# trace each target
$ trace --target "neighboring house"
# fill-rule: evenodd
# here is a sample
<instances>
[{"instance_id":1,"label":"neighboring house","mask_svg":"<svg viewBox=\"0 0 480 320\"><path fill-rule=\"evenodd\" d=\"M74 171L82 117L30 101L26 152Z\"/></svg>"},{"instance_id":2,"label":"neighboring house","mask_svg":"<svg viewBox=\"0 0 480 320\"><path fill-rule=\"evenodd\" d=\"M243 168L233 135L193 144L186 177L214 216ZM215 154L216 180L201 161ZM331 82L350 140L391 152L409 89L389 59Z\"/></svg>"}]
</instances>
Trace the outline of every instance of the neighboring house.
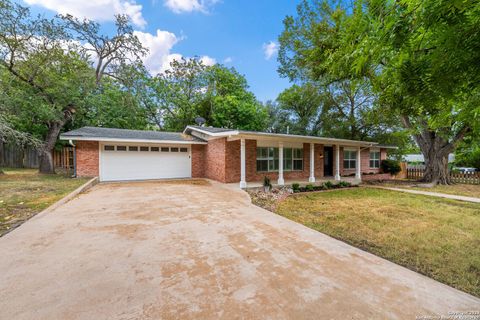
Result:
<instances>
[{"instance_id":1,"label":"neighboring house","mask_svg":"<svg viewBox=\"0 0 480 320\"><path fill-rule=\"evenodd\" d=\"M403 157L404 161L408 163L409 164L424 164L425 161L424 158L423 154L408 154L404 156ZM452 153L448 155L448 162L451 163L455 162L455 155Z\"/></svg>"},{"instance_id":2,"label":"neighboring house","mask_svg":"<svg viewBox=\"0 0 480 320\"><path fill-rule=\"evenodd\" d=\"M303 180L312 182L325 177L332 177L339 181L341 176L353 176L357 179L361 179L361 173L378 173L381 160L386 159L388 147L371 142L310 136L291 135L207 127L187 126L182 133L85 127L62 134L60 138L64 140L71 140L76 146L76 175L81 176L99 176L100 181L143 180L148 179L181 178L207 178L226 183L239 183L242 188L246 187L247 182L259 182L266 175L281 186L287 180Z\"/></svg>"}]
</instances>

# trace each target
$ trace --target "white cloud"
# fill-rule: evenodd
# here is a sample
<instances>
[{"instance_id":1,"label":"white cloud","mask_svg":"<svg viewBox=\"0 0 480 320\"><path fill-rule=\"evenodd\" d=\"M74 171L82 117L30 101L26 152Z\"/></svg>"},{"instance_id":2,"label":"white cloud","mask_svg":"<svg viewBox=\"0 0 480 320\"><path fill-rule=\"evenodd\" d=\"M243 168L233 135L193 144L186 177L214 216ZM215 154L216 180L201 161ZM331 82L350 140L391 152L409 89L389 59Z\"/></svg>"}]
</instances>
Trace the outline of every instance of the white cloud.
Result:
<instances>
[{"instance_id":1,"label":"white cloud","mask_svg":"<svg viewBox=\"0 0 480 320\"><path fill-rule=\"evenodd\" d=\"M279 47L278 49L278 44L273 41L268 42L270 43L264 43L262 49L263 47L264 55L266 60L270 60L275 54L277 54Z\"/></svg>"},{"instance_id":2,"label":"white cloud","mask_svg":"<svg viewBox=\"0 0 480 320\"><path fill-rule=\"evenodd\" d=\"M133 24L143 28L146 24L146 22L142 15L142 5L135 2L135 0L99 0L95 1L63 0L23 0L30 5L38 5L61 14L70 14L76 17L99 21L114 21L114 14L126 14L130 17Z\"/></svg>"},{"instance_id":3,"label":"white cloud","mask_svg":"<svg viewBox=\"0 0 480 320\"><path fill-rule=\"evenodd\" d=\"M175 13L179 14L179 13L199 11L199 12L208 13L209 7L213 5L220 0L165 0L164 5L168 8Z\"/></svg>"},{"instance_id":4,"label":"white cloud","mask_svg":"<svg viewBox=\"0 0 480 320\"><path fill-rule=\"evenodd\" d=\"M231 57L226 57L223 61L224 64L227 64L233 62L233 58Z\"/></svg>"},{"instance_id":5,"label":"white cloud","mask_svg":"<svg viewBox=\"0 0 480 320\"><path fill-rule=\"evenodd\" d=\"M208 66L211 66L216 64L216 59L213 58L205 55L201 57L200 56L200 60L204 65Z\"/></svg>"},{"instance_id":6,"label":"white cloud","mask_svg":"<svg viewBox=\"0 0 480 320\"><path fill-rule=\"evenodd\" d=\"M133 31L143 45L150 50L144 60L145 65L152 74L156 74L162 72L169 67L169 64L175 59L180 59L182 55L173 53L171 53L171 50L176 43L181 40L174 34L170 32L157 29L156 34L152 34L139 31Z\"/></svg>"},{"instance_id":7,"label":"white cloud","mask_svg":"<svg viewBox=\"0 0 480 320\"><path fill-rule=\"evenodd\" d=\"M144 58L144 63L151 74L155 75L164 71L170 69L170 63L176 60L178 61L182 59L182 55L178 53L171 53L172 49L175 44L183 39L170 32L157 29L156 34L152 34L135 30L134 33L145 47L149 49L148 55ZM205 55L199 58L206 66L214 65L217 61L213 58Z\"/></svg>"}]
</instances>

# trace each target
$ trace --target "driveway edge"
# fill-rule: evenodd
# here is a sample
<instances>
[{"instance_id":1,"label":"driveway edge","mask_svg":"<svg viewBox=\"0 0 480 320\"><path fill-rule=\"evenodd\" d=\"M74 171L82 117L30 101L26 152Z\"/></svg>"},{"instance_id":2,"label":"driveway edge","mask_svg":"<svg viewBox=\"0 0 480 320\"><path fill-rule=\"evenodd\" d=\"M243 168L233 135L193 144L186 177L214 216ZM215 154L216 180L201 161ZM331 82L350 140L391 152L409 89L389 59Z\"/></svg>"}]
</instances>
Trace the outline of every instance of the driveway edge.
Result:
<instances>
[{"instance_id":1,"label":"driveway edge","mask_svg":"<svg viewBox=\"0 0 480 320\"><path fill-rule=\"evenodd\" d=\"M30 219L28 220L32 220L52 211L71 200L81 193L82 193L89 189L95 185L99 182L98 177L94 177L64 197L43 210L34 216Z\"/></svg>"}]
</instances>

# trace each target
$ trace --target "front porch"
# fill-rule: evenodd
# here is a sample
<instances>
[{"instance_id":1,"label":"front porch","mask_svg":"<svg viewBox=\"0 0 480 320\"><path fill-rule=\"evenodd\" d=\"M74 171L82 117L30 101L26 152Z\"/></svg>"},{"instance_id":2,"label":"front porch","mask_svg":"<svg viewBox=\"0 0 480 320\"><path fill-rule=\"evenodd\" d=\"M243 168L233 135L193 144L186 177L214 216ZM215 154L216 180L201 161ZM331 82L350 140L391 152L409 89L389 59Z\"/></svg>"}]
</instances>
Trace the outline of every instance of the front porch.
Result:
<instances>
[{"instance_id":1,"label":"front porch","mask_svg":"<svg viewBox=\"0 0 480 320\"><path fill-rule=\"evenodd\" d=\"M238 137L240 148L240 181L239 185L242 189L259 187L263 185L263 180L265 176L269 177L272 185L276 187L297 183L303 186L308 184L320 185L328 181L336 183L342 180L358 185L361 181L363 168L361 156L362 152L370 154L370 145L361 144L353 145L327 144L320 144L303 139L299 141L272 140L248 139ZM344 166L343 161L354 164L346 168ZM349 159L342 153L348 151ZM350 175L347 177L340 177L343 175ZM262 167L261 162L266 162Z\"/></svg>"}]
</instances>

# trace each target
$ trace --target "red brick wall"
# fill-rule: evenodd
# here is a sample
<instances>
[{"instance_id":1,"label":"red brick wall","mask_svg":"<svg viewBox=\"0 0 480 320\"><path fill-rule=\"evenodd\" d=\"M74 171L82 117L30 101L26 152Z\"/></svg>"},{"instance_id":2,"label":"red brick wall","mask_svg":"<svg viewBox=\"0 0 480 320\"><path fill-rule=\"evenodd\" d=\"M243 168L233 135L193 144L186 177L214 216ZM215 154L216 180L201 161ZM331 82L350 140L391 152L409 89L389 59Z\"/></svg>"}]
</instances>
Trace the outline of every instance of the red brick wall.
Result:
<instances>
[{"instance_id":1,"label":"red brick wall","mask_svg":"<svg viewBox=\"0 0 480 320\"><path fill-rule=\"evenodd\" d=\"M364 173L379 173L381 169L375 168L370 168L370 148L366 148L361 150L361 172ZM355 169L344 169L343 164L344 155L343 152L344 148L342 146L340 149L340 173L342 176L346 176L350 175L355 174ZM380 149L381 154L380 155L380 161L386 159L387 157L386 149Z\"/></svg>"},{"instance_id":2,"label":"red brick wall","mask_svg":"<svg viewBox=\"0 0 480 320\"><path fill-rule=\"evenodd\" d=\"M240 181L241 172L240 163L240 157L241 159L240 150L240 145L241 143L239 139L235 141L226 141L226 164L225 168L226 172L226 182L231 183Z\"/></svg>"},{"instance_id":3,"label":"red brick wall","mask_svg":"<svg viewBox=\"0 0 480 320\"><path fill-rule=\"evenodd\" d=\"M77 176L82 177L93 177L99 175L99 145L98 141L76 141L76 166Z\"/></svg>"},{"instance_id":4,"label":"red brick wall","mask_svg":"<svg viewBox=\"0 0 480 320\"><path fill-rule=\"evenodd\" d=\"M214 180L222 182L226 182L225 170L226 166L226 138L221 138L219 139L210 140L206 146L205 150L204 165L204 173L205 177Z\"/></svg>"},{"instance_id":5,"label":"red brick wall","mask_svg":"<svg viewBox=\"0 0 480 320\"><path fill-rule=\"evenodd\" d=\"M240 182L240 140L232 141L227 141L226 138L210 140L207 146L192 146L192 177L205 177L222 182L229 183ZM246 182L261 181L265 175L275 182L278 178L278 172L256 172L256 152L257 144L256 140L246 140ZM310 167L310 144L304 142L303 146L304 154L304 169L301 171L284 171L284 179L308 179ZM323 177L324 170L323 145L319 144L315 144L315 155L314 159L315 167L315 177L319 178ZM361 151L362 173L379 172L379 169L369 169L370 151L368 148ZM355 173L355 169L348 170L343 168L343 146L340 149L340 175L347 175ZM381 149L381 160L386 159L386 149ZM334 174L335 172L335 160L336 154L334 145L333 152ZM203 156L203 164L199 158ZM194 147L200 149L194 151ZM200 150L203 148L203 154ZM202 169L196 169L197 166Z\"/></svg>"},{"instance_id":6,"label":"red brick wall","mask_svg":"<svg viewBox=\"0 0 480 320\"><path fill-rule=\"evenodd\" d=\"M206 145L192 144L191 147L191 152L192 174L192 178L201 178L205 176L205 153Z\"/></svg>"},{"instance_id":7,"label":"red brick wall","mask_svg":"<svg viewBox=\"0 0 480 320\"><path fill-rule=\"evenodd\" d=\"M258 181L263 181L264 176L268 176L275 184L278 179L278 172L256 172L256 150L257 146L255 140L246 140L246 178L247 182ZM284 171L284 180L293 179L304 179L309 177L310 163L310 145L305 143L303 146L304 156L304 169L301 171ZM240 160L237 161L238 170L240 170ZM238 179L231 182L236 182L240 180L240 175L238 175ZM323 161L322 163L322 176L323 174ZM315 157L321 157L319 155ZM317 151L314 152L317 154Z\"/></svg>"}]
</instances>

